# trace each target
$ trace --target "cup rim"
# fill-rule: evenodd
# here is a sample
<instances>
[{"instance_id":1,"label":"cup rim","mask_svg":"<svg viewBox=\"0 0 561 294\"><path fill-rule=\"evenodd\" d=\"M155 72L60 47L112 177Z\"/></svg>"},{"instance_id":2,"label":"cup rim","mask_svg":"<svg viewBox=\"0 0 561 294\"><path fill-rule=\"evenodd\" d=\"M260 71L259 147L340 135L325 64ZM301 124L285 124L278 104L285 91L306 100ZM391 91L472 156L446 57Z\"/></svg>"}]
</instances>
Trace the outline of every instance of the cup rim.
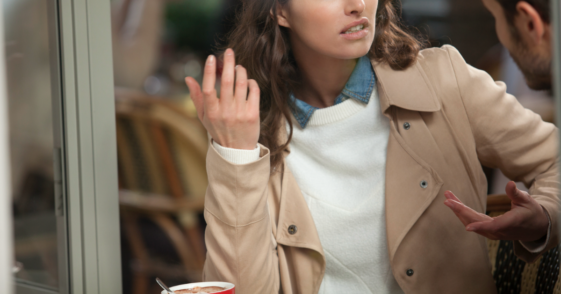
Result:
<instances>
[{"instance_id":1,"label":"cup rim","mask_svg":"<svg viewBox=\"0 0 561 294\"><path fill-rule=\"evenodd\" d=\"M193 283L177 285L169 288L174 291L179 290L190 289L194 287L205 287L212 286L225 287L224 291L216 292L214 293L218 294L221 293L225 291L231 290L235 288L235 285L231 283L225 282L200 282L196 283ZM160 293L164 294L167 294L165 290L164 290Z\"/></svg>"}]
</instances>

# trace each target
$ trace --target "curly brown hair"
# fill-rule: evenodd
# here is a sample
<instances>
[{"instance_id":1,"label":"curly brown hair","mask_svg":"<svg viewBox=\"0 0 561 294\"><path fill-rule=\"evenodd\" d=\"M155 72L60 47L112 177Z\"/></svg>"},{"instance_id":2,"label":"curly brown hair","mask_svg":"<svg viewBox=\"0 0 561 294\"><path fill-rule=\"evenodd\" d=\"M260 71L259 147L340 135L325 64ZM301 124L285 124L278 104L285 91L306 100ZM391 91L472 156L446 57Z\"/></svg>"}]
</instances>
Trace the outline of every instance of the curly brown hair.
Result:
<instances>
[{"instance_id":1,"label":"curly brown hair","mask_svg":"<svg viewBox=\"0 0 561 294\"><path fill-rule=\"evenodd\" d=\"M277 24L277 4L283 5L291 0L245 0L237 16L236 24L233 30L228 36L228 47L233 49L236 53L237 63L245 67L248 72L248 76L256 80L261 90L261 102L260 106L261 128L259 142L270 149L271 155L271 171L282 161L282 154L290 142L292 137L293 128L288 98L291 91L297 84L296 78L298 73L297 66L291 53L288 29ZM400 4L400 0L380 0L378 6L374 41L370 51L370 57L379 62L387 63L393 70L404 70L414 63L423 44L404 29L396 5ZM283 118L289 123L288 141L279 142L279 131L281 130Z\"/></svg>"}]
</instances>

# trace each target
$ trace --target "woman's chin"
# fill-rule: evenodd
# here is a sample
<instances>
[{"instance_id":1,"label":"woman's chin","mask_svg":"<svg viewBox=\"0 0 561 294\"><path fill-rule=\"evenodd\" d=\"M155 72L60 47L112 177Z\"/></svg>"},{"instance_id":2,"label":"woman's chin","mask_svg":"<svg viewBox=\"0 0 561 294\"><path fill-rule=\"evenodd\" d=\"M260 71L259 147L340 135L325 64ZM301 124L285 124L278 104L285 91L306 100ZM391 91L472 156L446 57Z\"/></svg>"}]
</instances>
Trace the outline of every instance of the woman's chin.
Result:
<instances>
[{"instance_id":1,"label":"woman's chin","mask_svg":"<svg viewBox=\"0 0 561 294\"><path fill-rule=\"evenodd\" d=\"M373 41L365 38L357 41L350 42L346 40L339 42L338 46L335 47L331 50L335 51L333 55L337 56L337 58L342 59L354 59L362 57L368 54L371 48Z\"/></svg>"},{"instance_id":2,"label":"woman's chin","mask_svg":"<svg viewBox=\"0 0 561 294\"><path fill-rule=\"evenodd\" d=\"M368 54L370 50L370 46L343 46L340 50L336 50L338 51L332 55L339 59L354 59L362 57Z\"/></svg>"}]
</instances>

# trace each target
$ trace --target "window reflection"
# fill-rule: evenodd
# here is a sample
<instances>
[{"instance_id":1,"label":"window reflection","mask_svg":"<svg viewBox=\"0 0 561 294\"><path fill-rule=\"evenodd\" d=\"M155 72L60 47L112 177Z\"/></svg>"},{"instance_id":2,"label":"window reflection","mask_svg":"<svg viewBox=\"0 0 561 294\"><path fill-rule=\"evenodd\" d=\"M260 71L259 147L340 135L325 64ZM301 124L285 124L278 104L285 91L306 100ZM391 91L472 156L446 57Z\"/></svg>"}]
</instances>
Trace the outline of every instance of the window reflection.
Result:
<instances>
[{"instance_id":1,"label":"window reflection","mask_svg":"<svg viewBox=\"0 0 561 294\"><path fill-rule=\"evenodd\" d=\"M16 277L26 281L54 288L58 287L57 225L54 206L53 153L52 79L57 78L52 76L51 43L57 41L49 39L50 34L49 30L53 28L49 18L49 6L53 2L26 0L20 1L4 1L7 72L11 163L15 244L15 258L20 269Z\"/></svg>"}]
</instances>

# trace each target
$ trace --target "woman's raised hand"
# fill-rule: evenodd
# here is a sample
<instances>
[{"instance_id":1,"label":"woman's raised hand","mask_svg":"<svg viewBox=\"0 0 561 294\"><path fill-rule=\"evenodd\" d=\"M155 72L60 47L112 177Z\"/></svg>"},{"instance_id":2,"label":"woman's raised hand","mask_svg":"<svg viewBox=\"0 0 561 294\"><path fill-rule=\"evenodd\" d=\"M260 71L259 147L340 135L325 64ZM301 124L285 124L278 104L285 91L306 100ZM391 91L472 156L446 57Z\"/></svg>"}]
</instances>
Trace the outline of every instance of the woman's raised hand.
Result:
<instances>
[{"instance_id":1,"label":"woman's raised hand","mask_svg":"<svg viewBox=\"0 0 561 294\"><path fill-rule=\"evenodd\" d=\"M216 58L212 55L207 58L204 73L202 91L200 85L191 77L187 77L185 81L190 90L192 99L195 105L199 118L216 143L228 148L254 150L258 142L260 131L259 105L260 101L260 90L255 80L248 80L246 69L240 65L236 66L234 53L232 49L227 49L224 55L224 65L221 83L220 99L215 89L216 75Z\"/></svg>"}]
</instances>

